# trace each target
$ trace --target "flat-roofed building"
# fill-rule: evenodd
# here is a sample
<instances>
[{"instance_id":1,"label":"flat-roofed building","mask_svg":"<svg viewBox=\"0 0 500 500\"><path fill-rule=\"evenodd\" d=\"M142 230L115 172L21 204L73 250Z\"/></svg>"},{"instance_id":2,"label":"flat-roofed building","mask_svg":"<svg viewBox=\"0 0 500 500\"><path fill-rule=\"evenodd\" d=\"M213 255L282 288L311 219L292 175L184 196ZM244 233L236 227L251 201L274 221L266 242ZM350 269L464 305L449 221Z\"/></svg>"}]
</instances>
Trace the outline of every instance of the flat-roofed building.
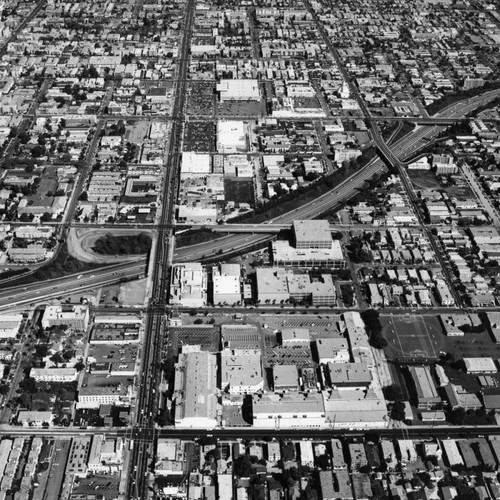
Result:
<instances>
[{"instance_id":1,"label":"flat-roofed building","mask_svg":"<svg viewBox=\"0 0 500 500\"><path fill-rule=\"evenodd\" d=\"M354 497L352 489L351 477L347 470L337 470L333 472L333 476L335 480L336 490L336 499L340 498L344 500L352 500Z\"/></svg>"},{"instance_id":2,"label":"flat-roofed building","mask_svg":"<svg viewBox=\"0 0 500 500\"><path fill-rule=\"evenodd\" d=\"M219 268L213 268L212 282L213 284L213 301L214 305L225 304L232 305L240 302L242 298L241 289L241 267L237 264L222 264Z\"/></svg>"},{"instance_id":3,"label":"flat-roofed building","mask_svg":"<svg viewBox=\"0 0 500 500\"><path fill-rule=\"evenodd\" d=\"M322 396L317 393L300 394L292 392L283 395L273 394L265 394L261 396L254 396L253 401L253 423L254 427L259 428L278 429L309 428L321 428L325 426L325 417Z\"/></svg>"},{"instance_id":4,"label":"flat-roofed building","mask_svg":"<svg viewBox=\"0 0 500 500\"><path fill-rule=\"evenodd\" d=\"M261 361L261 351L256 349L225 349L221 351L221 389L232 394L253 394L263 389L263 381Z\"/></svg>"},{"instance_id":5,"label":"flat-roofed building","mask_svg":"<svg viewBox=\"0 0 500 500\"><path fill-rule=\"evenodd\" d=\"M314 457L313 446L311 441L306 441L302 440L299 442L300 456L300 462L302 466L307 467L314 467Z\"/></svg>"},{"instance_id":6,"label":"flat-roofed building","mask_svg":"<svg viewBox=\"0 0 500 500\"><path fill-rule=\"evenodd\" d=\"M239 101L260 101L260 96L258 80L254 79L222 79L217 85L217 92L219 92L221 102L234 100Z\"/></svg>"},{"instance_id":7,"label":"flat-roofed building","mask_svg":"<svg viewBox=\"0 0 500 500\"><path fill-rule=\"evenodd\" d=\"M479 466L479 462L477 458L473 448L471 445L472 441L468 440L458 440L457 442L458 448L463 458L464 464L467 468L473 468Z\"/></svg>"},{"instance_id":8,"label":"flat-roofed building","mask_svg":"<svg viewBox=\"0 0 500 500\"><path fill-rule=\"evenodd\" d=\"M414 383L417 397L417 405L419 409L432 409L442 401L438 394L429 368L428 366L409 366L409 372Z\"/></svg>"},{"instance_id":9,"label":"flat-roofed building","mask_svg":"<svg viewBox=\"0 0 500 500\"><path fill-rule=\"evenodd\" d=\"M85 305L50 305L45 308L42 320L42 326L45 328L49 328L53 326L67 326L73 329L82 331L86 330L89 322L89 308Z\"/></svg>"},{"instance_id":10,"label":"flat-roofed building","mask_svg":"<svg viewBox=\"0 0 500 500\"><path fill-rule=\"evenodd\" d=\"M500 312L488 312L484 314L486 314L488 318L489 322L489 329L495 343L500 343Z\"/></svg>"},{"instance_id":11,"label":"flat-roofed building","mask_svg":"<svg viewBox=\"0 0 500 500\"><path fill-rule=\"evenodd\" d=\"M221 325L221 330L222 344L224 348L235 349L259 349L261 345L260 337L260 333L255 325L237 324L232 324L228 325Z\"/></svg>"},{"instance_id":12,"label":"flat-roofed building","mask_svg":"<svg viewBox=\"0 0 500 500\"><path fill-rule=\"evenodd\" d=\"M489 443L497 464L497 469L500 465L500 439L499 439L495 436L490 436L489 439ZM1 467L0 469L0 474L1 472Z\"/></svg>"},{"instance_id":13,"label":"flat-roofed building","mask_svg":"<svg viewBox=\"0 0 500 500\"><path fill-rule=\"evenodd\" d=\"M351 469L354 471L358 471L364 466L368 465L368 460L366 454L365 447L363 443L355 443L353 442L348 445L350 459L351 465Z\"/></svg>"},{"instance_id":14,"label":"flat-roofed building","mask_svg":"<svg viewBox=\"0 0 500 500\"><path fill-rule=\"evenodd\" d=\"M201 264L197 262L189 262L182 264L175 264L172 268L172 277L170 289L170 295L171 303L188 307L202 307L206 305L207 287L207 279L206 274Z\"/></svg>"},{"instance_id":15,"label":"flat-roofed building","mask_svg":"<svg viewBox=\"0 0 500 500\"><path fill-rule=\"evenodd\" d=\"M126 404L129 403L133 395L133 387L127 381L126 377L110 377L108 373L105 375L91 375L78 391L78 397L77 408L98 408L102 405Z\"/></svg>"},{"instance_id":16,"label":"flat-roofed building","mask_svg":"<svg viewBox=\"0 0 500 500\"><path fill-rule=\"evenodd\" d=\"M17 420L21 425L26 426L31 426L40 427L45 424L51 426L54 416L51 411L28 411L22 410L18 412Z\"/></svg>"},{"instance_id":17,"label":"flat-roofed building","mask_svg":"<svg viewBox=\"0 0 500 500\"><path fill-rule=\"evenodd\" d=\"M366 363L328 363L327 378L331 386L339 388L346 387L354 388L355 387L366 387L370 385L372 381L371 371Z\"/></svg>"},{"instance_id":18,"label":"flat-roofed building","mask_svg":"<svg viewBox=\"0 0 500 500\"><path fill-rule=\"evenodd\" d=\"M491 449L488 442L485 438L478 438L473 440L473 445L477 445L477 449L478 449L481 461L484 466L486 470L491 471L495 470L497 464Z\"/></svg>"},{"instance_id":19,"label":"flat-roofed building","mask_svg":"<svg viewBox=\"0 0 500 500\"><path fill-rule=\"evenodd\" d=\"M217 149L219 153L224 154L241 153L246 152L248 148L246 126L243 121L227 120L220 120L217 124Z\"/></svg>"},{"instance_id":20,"label":"flat-roofed building","mask_svg":"<svg viewBox=\"0 0 500 500\"><path fill-rule=\"evenodd\" d=\"M318 277L311 278L308 274L295 274L293 271L275 267L269 268L257 268L256 272L257 292L258 300L262 303L277 303L289 301L302 301L308 299L312 305L336 305L336 289L331 275L327 274L323 274Z\"/></svg>"},{"instance_id":21,"label":"flat-roofed building","mask_svg":"<svg viewBox=\"0 0 500 500\"><path fill-rule=\"evenodd\" d=\"M409 439L398 439L397 441L401 457L401 461L406 464L411 463L415 463L418 459L418 454L417 454L414 441Z\"/></svg>"},{"instance_id":22,"label":"flat-roofed building","mask_svg":"<svg viewBox=\"0 0 500 500\"><path fill-rule=\"evenodd\" d=\"M283 240L277 240L272 242L272 260L275 265L297 267L303 268L324 267L330 267L334 269L343 269L346 265L345 259L340 242L337 240L332 240L330 248L297 248L293 246L288 242Z\"/></svg>"},{"instance_id":23,"label":"flat-roofed building","mask_svg":"<svg viewBox=\"0 0 500 500\"><path fill-rule=\"evenodd\" d=\"M36 245L32 244L27 246L26 248L11 248L7 251L9 259L13 262L18 263L35 263L44 261L47 257L47 249L40 245Z\"/></svg>"},{"instance_id":24,"label":"flat-roofed building","mask_svg":"<svg viewBox=\"0 0 500 500\"><path fill-rule=\"evenodd\" d=\"M321 491L322 499L325 500L336 500L338 497L338 492L335 487L332 472L329 470L320 470L319 475L319 479Z\"/></svg>"},{"instance_id":25,"label":"flat-roofed building","mask_svg":"<svg viewBox=\"0 0 500 500\"><path fill-rule=\"evenodd\" d=\"M273 366L273 383L275 392L288 391L298 391L298 370L296 365L284 365L277 365Z\"/></svg>"},{"instance_id":26,"label":"flat-roofed building","mask_svg":"<svg viewBox=\"0 0 500 500\"><path fill-rule=\"evenodd\" d=\"M347 465L344 454L342 442L338 439L333 438L335 439L331 439L331 445L332 457L331 455L332 463L332 468L335 470L340 470L347 469Z\"/></svg>"},{"instance_id":27,"label":"flat-roofed building","mask_svg":"<svg viewBox=\"0 0 500 500\"><path fill-rule=\"evenodd\" d=\"M393 442L385 439L380 441L382 453L383 458L387 466L388 470L394 470L398 463L395 448Z\"/></svg>"},{"instance_id":28,"label":"flat-roofed building","mask_svg":"<svg viewBox=\"0 0 500 500\"><path fill-rule=\"evenodd\" d=\"M449 383L444 388L445 393L450 407L453 410L457 408L462 408L465 410L475 410L479 409L483 406L481 402L478 397L473 393L466 391L462 386Z\"/></svg>"},{"instance_id":29,"label":"flat-roofed building","mask_svg":"<svg viewBox=\"0 0 500 500\"><path fill-rule=\"evenodd\" d=\"M90 449L91 441L91 436L81 436L72 439L71 445L66 466L65 473L67 477L74 476L83 478L87 476L87 461Z\"/></svg>"},{"instance_id":30,"label":"flat-roofed building","mask_svg":"<svg viewBox=\"0 0 500 500\"><path fill-rule=\"evenodd\" d=\"M323 364L332 363L346 363L350 361L350 356L348 340L342 337L327 337L325 338L316 338L316 344L319 362Z\"/></svg>"},{"instance_id":31,"label":"flat-roofed building","mask_svg":"<svg viewBox=\"0 0 500 500\"><path fill-rule=\"evenodd\" d=\"M30 372L30 377L34 378L38 382L71 382L77 379L77 372L75 368L32 368Z\"/></svg>"},{"instance_id":32,"label":"flat-roofed building","mask_svg":"<svg viewBox=\"0 0 500 500\"><path fill-rule=\"evenodd\" d=\"M473 358L472 357L463 359L467 372L467 373L480 374L489 374L496 373L498 370L496 364L492 358L481 358L477 357Z\"/></svg>"},{"instance_id":33,"label":"flat-roofed building","mask_svg":"<svg viewBox=\"0 0 500 500\"><path fill-rule=\"evenodd\" d=\"M326 249L331 248L332 244L332 239L330 225L327 220L295 220L293 223L293 227L296 249L317 249L321 248Z\"/></svg>"},{"instance_id":34,"label":"flat-roofed building","mask_svg":"<svg viewBox=\"0 0 500 500\"><path fill-rule=\"evenodd\" d=\"M464 465L463 460L457 445L457 440L447 439L441 441L442 450L443 449L447 459L449 466Z\"/></svg>"},{"instance_id":35,"label":"flat-roofed building","mask_svg":"<svg viewBox=\"0 0 500 500\"><path fill-rule=\"evenodd\" d=\"M0 316L0 338L15 338L19 330L23 318L22 314L4 314Z\"/></svg>"},{"instance_id":36,"label":"flat-roofed building","mask_svg":"<svg viewBox=\"0 0 500 500\"><path fill-rule=\"evenodd\" d=\"M334 389L329 392L323 392L325 413L327 421L335 428L350 428L354 427L360 429L381 428L386 425L387 418L387 407L383 397L378 395L370 388L366 389L350 389L338 390Z\"/></svg>"},{"instance_id":37,"label":"flat-roofed building","mask_svg":"<svg viewBox=\"0 0 500 500\"><path fill-rule=\"evenodd\" d=\"M218 496L219 500L231 500L234 498L233 491L233 479L232 474L217 474L218 492Z\"/></svg>"},{"instance_id":38,"label":"flat-roofed building","mask_svg":"<svg viewBox=\"0 0 500 500\"><path fill-rule=\"evenodd\" d=\"M283 328L281 331L281 337L282 345L287 346L309 346L310 342L310 336L309 329L305 328Z\"/></svg>"},{"instance_id":39,"label":"flat-roofed building","mask_svg":"<svg viewBox=\"0 0 500 500\"><path fill-rule=\"evenodd\" d=\"M195 351L191 345L189 349L183 348L183 352L179 355L179 360L176 365L175 382L175 426L181 428L214 428L217 424L217 364L215 355L202 351Z\"/></svg>"},{"instance_id":40,"label":"flat-roofed building","mask_svg":"<svg viewBox=\"0 0 500 500\"><path fill-rule=\"evenodd\" d=\"M181 178L190 178L200 176L205 176L211 173L211 158L209 154L192 152L182 152L181 173Z\"/></svg>"}]
</instances>

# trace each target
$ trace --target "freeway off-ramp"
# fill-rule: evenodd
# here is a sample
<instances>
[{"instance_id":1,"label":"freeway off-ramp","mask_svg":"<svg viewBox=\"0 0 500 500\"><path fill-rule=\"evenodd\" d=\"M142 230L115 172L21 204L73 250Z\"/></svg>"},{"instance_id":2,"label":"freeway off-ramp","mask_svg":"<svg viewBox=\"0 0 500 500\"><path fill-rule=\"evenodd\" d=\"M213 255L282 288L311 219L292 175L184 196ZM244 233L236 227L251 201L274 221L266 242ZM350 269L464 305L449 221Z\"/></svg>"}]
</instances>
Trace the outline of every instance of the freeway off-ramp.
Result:
<instances>
[{"instance_id":1,"label":"freeway off-ramp","mask_svg":"<svg viewBox=\"0 0 500 500\"><path fill-rule=\"evenodd\" d=\"M0 310L16 306L53 298L63 295L131 278L145 270L145 258L132 265L128 264L107 267L84 273L80 280L76 280L74 275L56 280L13 288L6 288L0 292ZM386 168L381 159L375 158L363 169L347 179L334 189L311 202L275 218L273 224L289 224L296 219L311 219L331 210L350 197L368 180ZM263 234L230 235L192 246L176 249L174 256L174 262L184 262L212 257L218 255L222 256L244 251L263 244L272 239L273 235ZM424 141L435 138L446 127L435 126L431 127L418 127L391 147L393 154L401 159L411 156L428 143ZM473 98L453 104L435 115L437 117L453 118L458 119L466 115L500 95L500 90L494 90Z\"/></svg>"},{"instance_id":2,"label":"freeway off-ramp","mask_svg":"<svg viewBox=\"0 0 500 500\"><path fill-rule=\"evenodd\" d=\"M290 224L293 220L302 219L312 219L331 210L344 201L352 197L359 188L376 174L383 172L386 167L381 158L376 158L370 162L363 169L344 181L331 191L319 197L315 200L299 207L290 212L274 218L272 222L276 224ZM270 240L271 236L254 236L250 238L246 236L231 235L188 247L177 249L174 258L176 262L186 262L192 260L202 260L203 257L240 251L253 245L257 246ZM392 154L401 159L408 158L428 143L422 141L435 138L446 127L435 126L417 128L392 146L391 145ZM458 118L471 112L478 107L490 101L500 95L500 90L495 90L473 98L454 104L437 114L437 116L451 118Z\"/></svg>"},{"instance_id":3,"label":"freeway off-ramp","mask_svg":"<svg viewBox=\"0 0 500 500\"><path fill-rule=\"evenodd\" d=\"M109 284L115 283L121 280L127 280L140 276L144 273L146 265L145 259L141 259L136 263L128 263L102 267L94 270L68 276L27 285L22 285L2 290L0 290L0 310L10 309L19 306L36 302L41 302L56 298L60 296L75 293Z\"/></svg>"}]
</instances>

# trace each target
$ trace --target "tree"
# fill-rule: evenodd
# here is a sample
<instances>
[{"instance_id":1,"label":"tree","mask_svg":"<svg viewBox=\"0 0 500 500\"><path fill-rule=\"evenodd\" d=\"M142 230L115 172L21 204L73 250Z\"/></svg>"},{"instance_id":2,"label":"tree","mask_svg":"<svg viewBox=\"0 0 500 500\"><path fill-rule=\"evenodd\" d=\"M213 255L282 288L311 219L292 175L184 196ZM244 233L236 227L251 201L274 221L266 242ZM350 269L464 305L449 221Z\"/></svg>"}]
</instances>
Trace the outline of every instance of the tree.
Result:
<instances>
[{"instance_id":1,"label":"tree","mask_svg":"<svg viewBox=\"0 0 500 500\"><path fill-rule=\"evenodd\" d=\"M81 372L85 367L85 365L81 360L74 365L74 368L78 371L76 372Z\"/></svg>"},{"instance_id":2,"label":"tree","mask_svg":"<svg viewBox=\"0 0 500 500\"><path fill-rule=\"evenodd\" d=\"M63 363L64 361L64 359L59 352L54 353L49 359L55 364L57 365Z\"/></svg>"},{"instance_id":3,"label":"tree","mask_svg":"<svg viewBox=\"0 0 500 500\"><path fill-rule=\"evenodd\" d=\"M403 393L401 387L395 384L391 385L383 388L384 399L392 401L401 400L403 397Z\"/></svg>"},{"instance_id":4,"label":"tree","mask_svg":"<svg viewBox=\"0 0 500 500\"><path fill-rule=\"evenodd\" d=\"M390 415L391 419L399 421L403 421L405 418L405 405L403 401L399 400L398 400L396 401L395 401L392 407Z\"/></svg>"},{"instance_id":5,"label":"tree","mask_svg":"<svg viewBox=\"0 0 500 500\"><path fill-rule=\"evenodd\" d=\"M158 415L156 421L159 426L163 427L169 425L173 425L174 423L169 411L165 407Z\"/></svg>"},{"instance_id":6,"label":"tree","mask_svg":"<svg viewBox=\"0 0 500 500\"><path fill-rule=\"evenodd\" d=\"M381 335L382 327L379 318L379 314L374 308L361 312L361 316L365 324L366 330L369 336L369 341L371 346L378 349L382 349L387 346L387 340Z\"/></svg>"},{"instance_id":7,"label":"tree","mask_svg":"<svg viewBox=\"0 0 500 500\"><path fill-rule=\"evenodd\" d=\"M254 467L248 455L239 455L234 462L233 466L233 470L236 476L243 477L250 477L254 472Z\"/></svg>"}]
</instances>

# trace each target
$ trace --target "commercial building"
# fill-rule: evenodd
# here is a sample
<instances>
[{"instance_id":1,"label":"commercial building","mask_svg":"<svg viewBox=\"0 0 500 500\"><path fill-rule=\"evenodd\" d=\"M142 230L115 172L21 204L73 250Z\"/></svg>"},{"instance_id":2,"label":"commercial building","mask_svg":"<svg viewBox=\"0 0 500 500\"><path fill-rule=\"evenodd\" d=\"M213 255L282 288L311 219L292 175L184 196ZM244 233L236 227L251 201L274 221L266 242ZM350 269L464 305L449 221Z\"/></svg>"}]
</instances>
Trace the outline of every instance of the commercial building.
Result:
<instances>
[{"instance_id":1,"label":"commercial building","mask_svg":"<svg viewBox=\"0 0 500 500\"><path fill-rule=\"evenodd\" d=\"M71 439L72 440L65 472L66 477L74 476L83 478L87 476L87 462L92 438L88 436L82 436Z\"/></svg>"},{"instance_id":2,"label":"commercial building","mask_svg":"<svg viewBox=\"0 0 500 500\"><path fill-rule=\"evenodd\" d=\"M24 426L31 426L40 427L45 424L52 425L52 423L54 416L51 411L26 411L22 410L18 412L17 419L18 423Z\"/></svg>"},{"instance_id":3,"label":"commercial building","mask_svg":"<svg viewBox=\"0 0 500 500\"><path fill-rule=\"evenodd\" d=\"M371 388L359 390L334 390L323 393L325 414L328 423L334 428L351 428L353 427L361 429L380 428L386 426L387 414L387 409L386 404L383 398L375 393Z\"/></svg>"},{"instance_id":4,"label":"commercial building","mask_svg":"<svg viewBox=\"0 0 500 500\"><path fill-rule=\"evenodd\" d=\"M220 268L214 267L212 276L213 292L213 301L214 305L220 305L225 304L232 305L238 303L242 300L241 285L241 269L239 264L221 264Z\"/></svg>"},{"instance_id":5,"label":"commercial building","mask_svg":"<svg viewBox=\"0 0 500 500\"><path fill-rule=\"evenodd\" d=\"M190 152L182 152L181 171L181 179L194 177L201 176L205 176L211 173L211 158L209 154Z\"/></svg>"},{"instance_id":6,"label":"commercial building","mask_svg":"<svg viewBox=\"0 0 500 500\"><path fill-rule=\"evenodd\" d=\"M219 92L221 102L234 100L237 101L260 101L260 96L258 80L254 79L222 79L217 85L217 92Z\"/></svg>"},{"instance_id":7,"label":"commercial building","mask_svg":"<svg viewBox=\"0 0 500 500\"><path fill-rule=\"evenodd\" d=\"M22 314L10 314L6 315L0 315L0 338L12 338L16 337L20 327L23 318Z\"/></svg>"},{"instance_id":8,"label":"commercial building","mask_svg":"<svg viewBox=\"0 0 500 500\"><path fill-rule=\"evenodd\" d=\"M282 365L277 365L273 366L273 384L275 392L290 391L298 391L298 378L299 380L297 365L288 365L284 364Z\"/></svg>"},{"instance_id":9,"label":"commercial building","mask_svg":"<svg viewBox=\"0 0 500 500\"><path fill-rule=\"evenodd\" d=\"M274 394L266 394L253 397L253 425L257 428L279 429L308 428L320 428L325 426L325 417L322 396L317 393L302 394L293 392L282 395Z\"/></svg>"},{"instance_id":10,"label":"commercial building","mask_svg":"<svg viewBox=\"0 0 500 500\"><path fill-rule=\"evenodd\" d=\"M30 377L34 378L38 382L71 382L77 379L77 372L75 368L32 368L30 372Z\"/></svg>"},{"instance_id":11,"label":"commercial building","mask_svg":"<svg viewBox=\"0 0 500 500\"><path fill-rule=\"evenodd\" d=\"M185 307L202 307L206 305L206 301L207 279L206 274L201 264L196 262L191 262L182 264L175 264L172 268L172 276L170 290L170 299L172 304L181 305Z\"/></svg>"},{"instance_id":12,"label":"commercial building","mask_svg":"<svg viewBox=\"0 0 500 500\"><path fill-rule=\"evenodd\" d=\"M248 148L247 141L247 135L245 122L241 121L234 121L228 120L226 121L219 121L217 125L217 151L220 153L230 154L246 152Z\"/></svg>"},{"instance_id":13,"label":"commercial building","mask_svg":"<svg viewBox=\"0 0 500 500\"><path fill-rule=\"evenodd\" d=\"M47 306L44 312L42 320L42 328L49 328L53 326L63 326L63 325L75 330L86 331L89 321L89 310L88 306L80 305L53 305L51 306Z\"/></svg>"},{"instance_id":14,"label":"commercial building","mask_svg":"<svg viewBox=\"0 0 500 500\"><path fill-rule=\"evenodd\" d=\"M320 364L335 363L346 363L350 361L350 356L348 342L346 338L340 337L328 337L324 338L316 338L316 344L319 362Z\"/></svg>"},{"instance_id":15,"label":"commercial building","mask_svg":"<svg viewBox=\"0 0 500 500\"><path fill-rule=\"evenodd\" d=\"M276 267L268 268L256 268L257 298L261 304L273 304L291 301L299 301L309 300L312 305L334 305L336 302L336 291L332 276L328 274L321 275L317 278L311 278L309 274L296 274L292 271Z\"/></svg>"},{"instance_id":16,"label":"commercial building","mask_svg":"<svg viewBox=\"0 0 500 500\"><path fill-rule=\"evenodd\" d=\"M330 227L327 221L323 220L316 221L294 221L293 226L294 237L293 241L293 245L286 241L282 240L277 240L272 243L272 253L273 263L277 265L308 268L319 267L330 267L336 269L341 269L345 267L345 260L340 242L337 240L332 240Z\"/></svg>"},{"instance_id":17,"label":"commercial building","mask_svg":"<svg viewBox=\"0 0 500 500\"><path fill-rule=\"evenodd\" d=\"M442 401L438 394L429 368L428 366L409 366L409 372L415 386L418 409L427 410L432 409Z\"/></svg>"},{"instance_id":18,"label":"commercial building","mask_svg":"<svg viewBox=\"0 0 500 500\"><path fill-rule=\"evenodd\" d=\"M232 394L253 394L263 389L263 381L260 350L244 349L225 349L221 351L221 389Z\"/></svg>"},{"instance_id":19,"label":"commercial building","mask_svg":"<svg viewBox=\"0 0 500 500\"><path fill-rule=\"evenodd\" d=\"M303 440L299 442L300 458L300 462L302 466L307 467L314 467L314 458L313 445L311 441L305 441Z\"/></svg>"},{"instance_id":20,"label":"commercial building","mask_svg":"<svg viewBox=\"0 0 500 500\"><path fill-rule=\"evenodd\" d=\"M322 248L327 249L331 248L332 242L331 231L329 222L326 220L295 220L293 223L293 230L296 249L305 249Z\"/></svg>"},{"instance_id":21,"label":"commercial building","mask_svg":"<svg viewBox=\"0 0 500 500\"><path fill-rule=\"evenodd\" d=\"M45 239L51 237L53 233L53 228L45 226L32 226L24 225L26 226L21 226L15 229L15 235L17 238L32 239Z\"/></svg>"},{"instance_id":22,"label":"commercial building","mask_svg":"<svg viewBox=\"0 0 500 500\"><path fill-rule=\"evenodd\" d=\"M480 374L489 374L496 373L498 370L496 364L492 358L464 358L463 361L464 361L467 373Z\"/></svg>"},{"instance_id":23,"label":"commercial building","mask_svg":"<svg viewBox=\"0 0 500 500\"><path fill-rule=\"evenodd\" d=\"M305 328L283 328L281 331L281 341L283 346L309 346L311 341L310 336L309 329Z\"/></svg>"},{"instance_id":24,"label":"commercial building","mask_svg":"<svg viewBox=\"0 0 500 500\"><path fill-rule=\"evenodd\" d=\"M124 443L122 438L107 438L99 433L93 436L87 464L88 471L93 474L115 474L121 471L123 462Z\"/></svg>"},{"instance_id":25,"label":"commercial building","mask_svg":"<svg viewBox=\"0 0 500 500\"><path fill-rule=\"evenodd\" d=\"M218 424L217 413L217 364L215 355L202 351L199 346L184 346L183 351L179 356L179 360L176 365L175 380L175 425L180 428L202 428L209 429L214 427Z\"/></svg>"},{"instance_id":26,"label":"commercial building","mask_svg":"<svg viewBox=\"0 0 500 500\"><path fill-rule=\"evenodd\" d=\"M92 383L84 385L78 390L78 397L77 408L98 408L102 405L129 404L133 394L133 387L128 383L124 377L110 377L109 375L97 376L92 376L86 379Z\"/></svg>"},{"instance_id":27,"label":"commercial building","mask_svg":"<svg viewBox=\"0 0 500 500\"><path fill-rule=\"evenodd\" d=\"M337 388L348 387L354 388L357 387L366 387L370 385L372 381L371 371L366 363L328 363L326 377L330 385Z\"/></svg>"},{"instance_id":28,"label":"commercial building","mask_svg":"<svg viewBox=\"0 0 500 500\"><path fill-rule=\"evenodd\" d=\"M48 254L47 249L39 245L29 245L25 248L10 248L7 252L10 260L15 263L23 263L25 264L42 262L46 259Z\"/></svg>"}]
</instances>

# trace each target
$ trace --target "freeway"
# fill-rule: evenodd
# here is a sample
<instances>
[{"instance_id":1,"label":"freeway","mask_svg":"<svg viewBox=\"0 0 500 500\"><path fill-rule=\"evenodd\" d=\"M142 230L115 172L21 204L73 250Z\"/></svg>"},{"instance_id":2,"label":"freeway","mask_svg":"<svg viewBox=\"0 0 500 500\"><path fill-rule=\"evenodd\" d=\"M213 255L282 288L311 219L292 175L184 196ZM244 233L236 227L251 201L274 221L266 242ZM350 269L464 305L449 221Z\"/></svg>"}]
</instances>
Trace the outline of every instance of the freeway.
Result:
<instances>
[{"instance_id":1,"label":"freeway","mask_svg":"<svg viewBox=\"0 0 500 500\"><path fill-rule=\"evenodd\" d=\"M331 191L317 198L312 202L305 204L286 214L276 217L269 226L277 226L290 225L294 219L311 219L319 216L331 210L354 195L364 183L375 175L385 171L386 167L380 158L375 158L362 170L357 172L344 181ZM177 248L174 255L174 262L185 262L195 260L202 261L213 256L222 257L236 253L241 253L264 245L275 237L273 234L262 234L250 236L244 234L224 236L214 240L187 247ZM76 276L61 278L59 293L53 293L48 297L41 296L38 284L27 286L24 294L20 295L19 287L15 288L5 288L0 294L0 308L4 309L11 305L16 305L30 303L42 299L56 297L75 289L74 282ZM418 127L391 146L393 153L399 158L407 158L429 143L424 140L435 138L445 127ZM495 90L453 105L443 110L438 114L458 118L462 113L469 113L474 109L490 101L500 95L500 90ZM155 224L158 229L170 229L176 227L173 220L167 221L163 220ZM87 285L87 280L79 283L77 289L86 289L80 285ZM168 193L175 196L173 182ZM115 275L115 281L128 276L122 275ZM92 282L87 288L93 287L103 283ZM140 262L145 266L145 261ZM165 301L157 301L161 304Z\"/></svg>"},{"instance_id":2,"label":"freeway","mask_svg":"<svg viewBox=\"0 0 500 500\"><path fill-rule=\"evenodd\" d=\"M136 278L144 274L146 265L145 260L141 259L135 263L124 263L98 268L93 270L28 285L19 285L0 290L0 310L8 309L25 304L38 303L73 293L81 292L85 290L91 289L125 280Z\"/></svg>"},{"instance_id":3,"label":"freeway","mask_svg":"<svg viewBox=\"0 0 500 500\"><path fill-rule=\"evenodd\" d=\"M365 183L375 175L385 172L387 168L384 162L379 158L375 158L362 169L346 179L331 191L320 196L313 201L296 208L292 211L275 218L271 222L275 224L289 224L295 219L312 219L330 211L353 196ZM230 235L218 239L187 247L177 249L174 258L176 262L187 262L193 260L202 260L217 255L221 256L243 251L250 248L261 246L272 240L273 236L260 235L254 237L250 240L244 236ZM434 126L430 127L417 127L389 148L386 146L383 151L391 160L399 162L413 155L428 144L428 141L438 136L447 127ZM500 96L500 89L487 92L483 94L452 105L439 112L439 116L457 119L466 114Z\"/></svg>"}]
</instances>

